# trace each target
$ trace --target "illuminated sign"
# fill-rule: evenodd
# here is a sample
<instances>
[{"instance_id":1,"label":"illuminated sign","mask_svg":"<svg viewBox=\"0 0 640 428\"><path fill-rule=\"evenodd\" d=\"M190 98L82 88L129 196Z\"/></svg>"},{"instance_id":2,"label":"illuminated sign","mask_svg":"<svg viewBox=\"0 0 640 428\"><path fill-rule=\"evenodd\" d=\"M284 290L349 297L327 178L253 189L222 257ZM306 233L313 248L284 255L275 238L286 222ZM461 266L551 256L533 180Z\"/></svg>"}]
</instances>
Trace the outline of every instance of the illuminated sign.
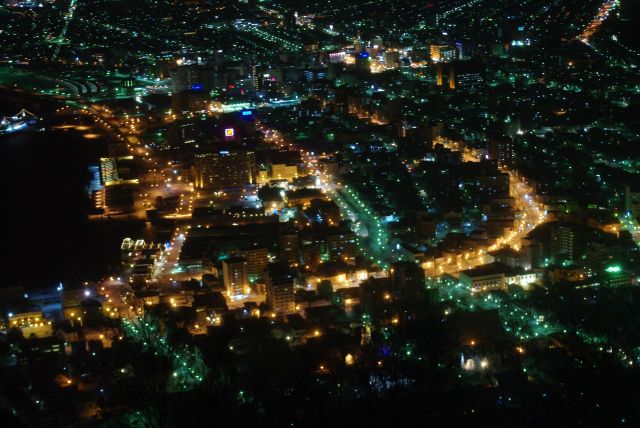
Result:
<instances>
[{"instance_id":1,"label":"illuminated sign","mask_svg":"<svg viewBox=\"0 0 640 428\"><path fill-rule=\"evenodd\" d=\"M252 111L250 110L245 110L243 111L242 112L242 116L250 116L252 115Z\"/></svg>"},{"instance_id":2,"label":"illuminated sign","mask_svg":"<svg viewBox=\"0 0 640 428\"><path fill-rule=\"evenodd\" d=\"M334 52L329 54L329 59L331 63L339 63L344 61L345 59L346 53L344 52Z\"/></svg>"},{"instance_id":3,"label":"illuminated sign","mask_svg":"<svg viewBox=\"0 0 640 428\"><path fill-rule=\"evenodd\" d=\"M233 128L226 128L224 131L226 137L233 137L235 134L235 132Z\"/></svg>"}]
</instances>

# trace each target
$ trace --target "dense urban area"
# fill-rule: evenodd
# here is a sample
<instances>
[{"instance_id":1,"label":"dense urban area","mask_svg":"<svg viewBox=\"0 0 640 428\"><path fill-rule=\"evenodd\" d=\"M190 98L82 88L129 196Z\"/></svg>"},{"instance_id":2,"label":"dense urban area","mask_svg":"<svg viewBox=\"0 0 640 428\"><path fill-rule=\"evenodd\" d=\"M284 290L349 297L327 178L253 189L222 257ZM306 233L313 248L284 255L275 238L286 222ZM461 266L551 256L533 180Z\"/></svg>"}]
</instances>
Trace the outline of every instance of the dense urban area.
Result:
<instances>
[{"instance_id":1,"label":"dense urban area","mask_svg":"<svg viewBox=\"0 0 640 428\"><path fill-rule=\"evenodd\" d=\"M3 250L0 286L0 413L4 426L144 427L231 426L303 427L358 426L640 426L640 133L640 3L632 0L309 0L2 0L0 7L0 151L3 164Z\"/></svg>"}]
</instances>

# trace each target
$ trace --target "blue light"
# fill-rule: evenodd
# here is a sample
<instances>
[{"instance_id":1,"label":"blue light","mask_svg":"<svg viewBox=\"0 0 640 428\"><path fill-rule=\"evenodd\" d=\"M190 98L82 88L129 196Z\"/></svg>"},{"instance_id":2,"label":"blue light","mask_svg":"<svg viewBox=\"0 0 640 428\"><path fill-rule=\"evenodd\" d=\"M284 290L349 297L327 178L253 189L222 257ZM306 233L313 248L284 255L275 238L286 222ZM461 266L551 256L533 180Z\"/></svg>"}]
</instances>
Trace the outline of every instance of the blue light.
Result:
<instances>
[{"instance_id":1,"label":"blue light","mask_svg":"<svg viewBox=\"0 0 640 428\"><path fill-rule=\"evenodd\" d=\"M242 116L250 116L254 113L250 110L246 110L242 111Z\"/></svg>"},{"instance_id":2,"label":"blue light","mask_svg":"<svg viewBox=\"0 0 640 428\"><path fill-rule=\"evenodd\" d=\"M19 122L17 123L11 126L11 124L6 127L2 132L11 133L11 132L15 132L27 127L27 124L23 122Z\"/></svg>"},{"instance_id":3,"label":"blue light","mask_svg":"<svg viewBox=\"0 0 640 428\"><path fill-rule=\"evenodd\" d=\"M369 53L365 51L364 51L359 54L359 57L364 59L369 58Z\"/></svg>"},{"instance_id":4,"label":"blue light","mask_svg":"<svg viewBox=\"0 0 640 428\"><path fill-rule=\"evenodd\" d=\"M194 91L201 91L203 89L203 85L201 83L191 84L191 90Z\"/></svg>"}]
</instances>

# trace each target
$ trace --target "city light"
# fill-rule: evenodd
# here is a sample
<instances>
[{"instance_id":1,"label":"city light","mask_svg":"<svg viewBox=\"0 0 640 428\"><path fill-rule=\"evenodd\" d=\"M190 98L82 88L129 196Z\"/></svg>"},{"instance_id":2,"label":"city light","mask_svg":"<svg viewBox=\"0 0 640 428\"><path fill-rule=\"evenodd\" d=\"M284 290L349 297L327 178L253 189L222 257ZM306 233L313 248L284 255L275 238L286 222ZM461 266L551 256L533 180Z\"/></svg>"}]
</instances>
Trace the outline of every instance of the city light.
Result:
<instances>
[{"instance_id":1,"label":"city light","mask_svg":"<svg viewBox=\"0 0 640 428\"><path fill-rule=\"evenodd\" d=\"M293 2L144 0L139 2L7 0L0 9L0 148L3 154L6 252L0 303L3 408L9 425L187 426L243 420L274 426L323 424L329 427L371 425L474 425L518 419L533 427L567 419L604 425L637 425L633 398L640 367L640 346L637 289L640 279L640 45L635 4L632 0L503 2L490 0Z\"/></svg>"}]
</instances>

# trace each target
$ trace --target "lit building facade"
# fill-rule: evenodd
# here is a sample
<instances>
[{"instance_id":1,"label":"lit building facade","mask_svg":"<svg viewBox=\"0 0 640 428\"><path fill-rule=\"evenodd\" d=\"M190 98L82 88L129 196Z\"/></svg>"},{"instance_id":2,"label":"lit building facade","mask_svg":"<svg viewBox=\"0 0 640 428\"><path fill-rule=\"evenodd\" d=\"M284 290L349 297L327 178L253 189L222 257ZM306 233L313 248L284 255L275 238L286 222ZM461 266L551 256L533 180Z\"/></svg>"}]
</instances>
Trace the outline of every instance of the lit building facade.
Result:
<instances>
[{"instance_id":1,"label":"lit building facade","mask_svg":"<svg viewBox=\"0 0 640 428\"><path fill-rule=\"evenodd\" d=\"M293 313L297 310L295 309L294 278L293 273L286 264L272 264L267 268L266 283L266 302L276 314L284 315Z\"/></svg>"},{"instance_id":2,"label":"lit building facade","mask_svg":"<svg viewBox=\"0 0 640 428\"><path fill-rule=\"evenodd\" d=\"M247 260L243 257L232 257L222 261L223 273L223 282L227 292L227 296L233 299L249 293L249 282L247 264Z\"/></svg>"},{"instance_id":3,"label":"lit building facade","mask_svg":"<svg viewBox=\"0 0 640 428\"><path fill-rule=\"evenodd\" d=\"M221 151L217 153L211 153L197 156L192 170L195 186L202 189L210 189L240 187L245 185L254 183L255 175L255 153L251 151Z\"/></svg>"}]
</instances>

